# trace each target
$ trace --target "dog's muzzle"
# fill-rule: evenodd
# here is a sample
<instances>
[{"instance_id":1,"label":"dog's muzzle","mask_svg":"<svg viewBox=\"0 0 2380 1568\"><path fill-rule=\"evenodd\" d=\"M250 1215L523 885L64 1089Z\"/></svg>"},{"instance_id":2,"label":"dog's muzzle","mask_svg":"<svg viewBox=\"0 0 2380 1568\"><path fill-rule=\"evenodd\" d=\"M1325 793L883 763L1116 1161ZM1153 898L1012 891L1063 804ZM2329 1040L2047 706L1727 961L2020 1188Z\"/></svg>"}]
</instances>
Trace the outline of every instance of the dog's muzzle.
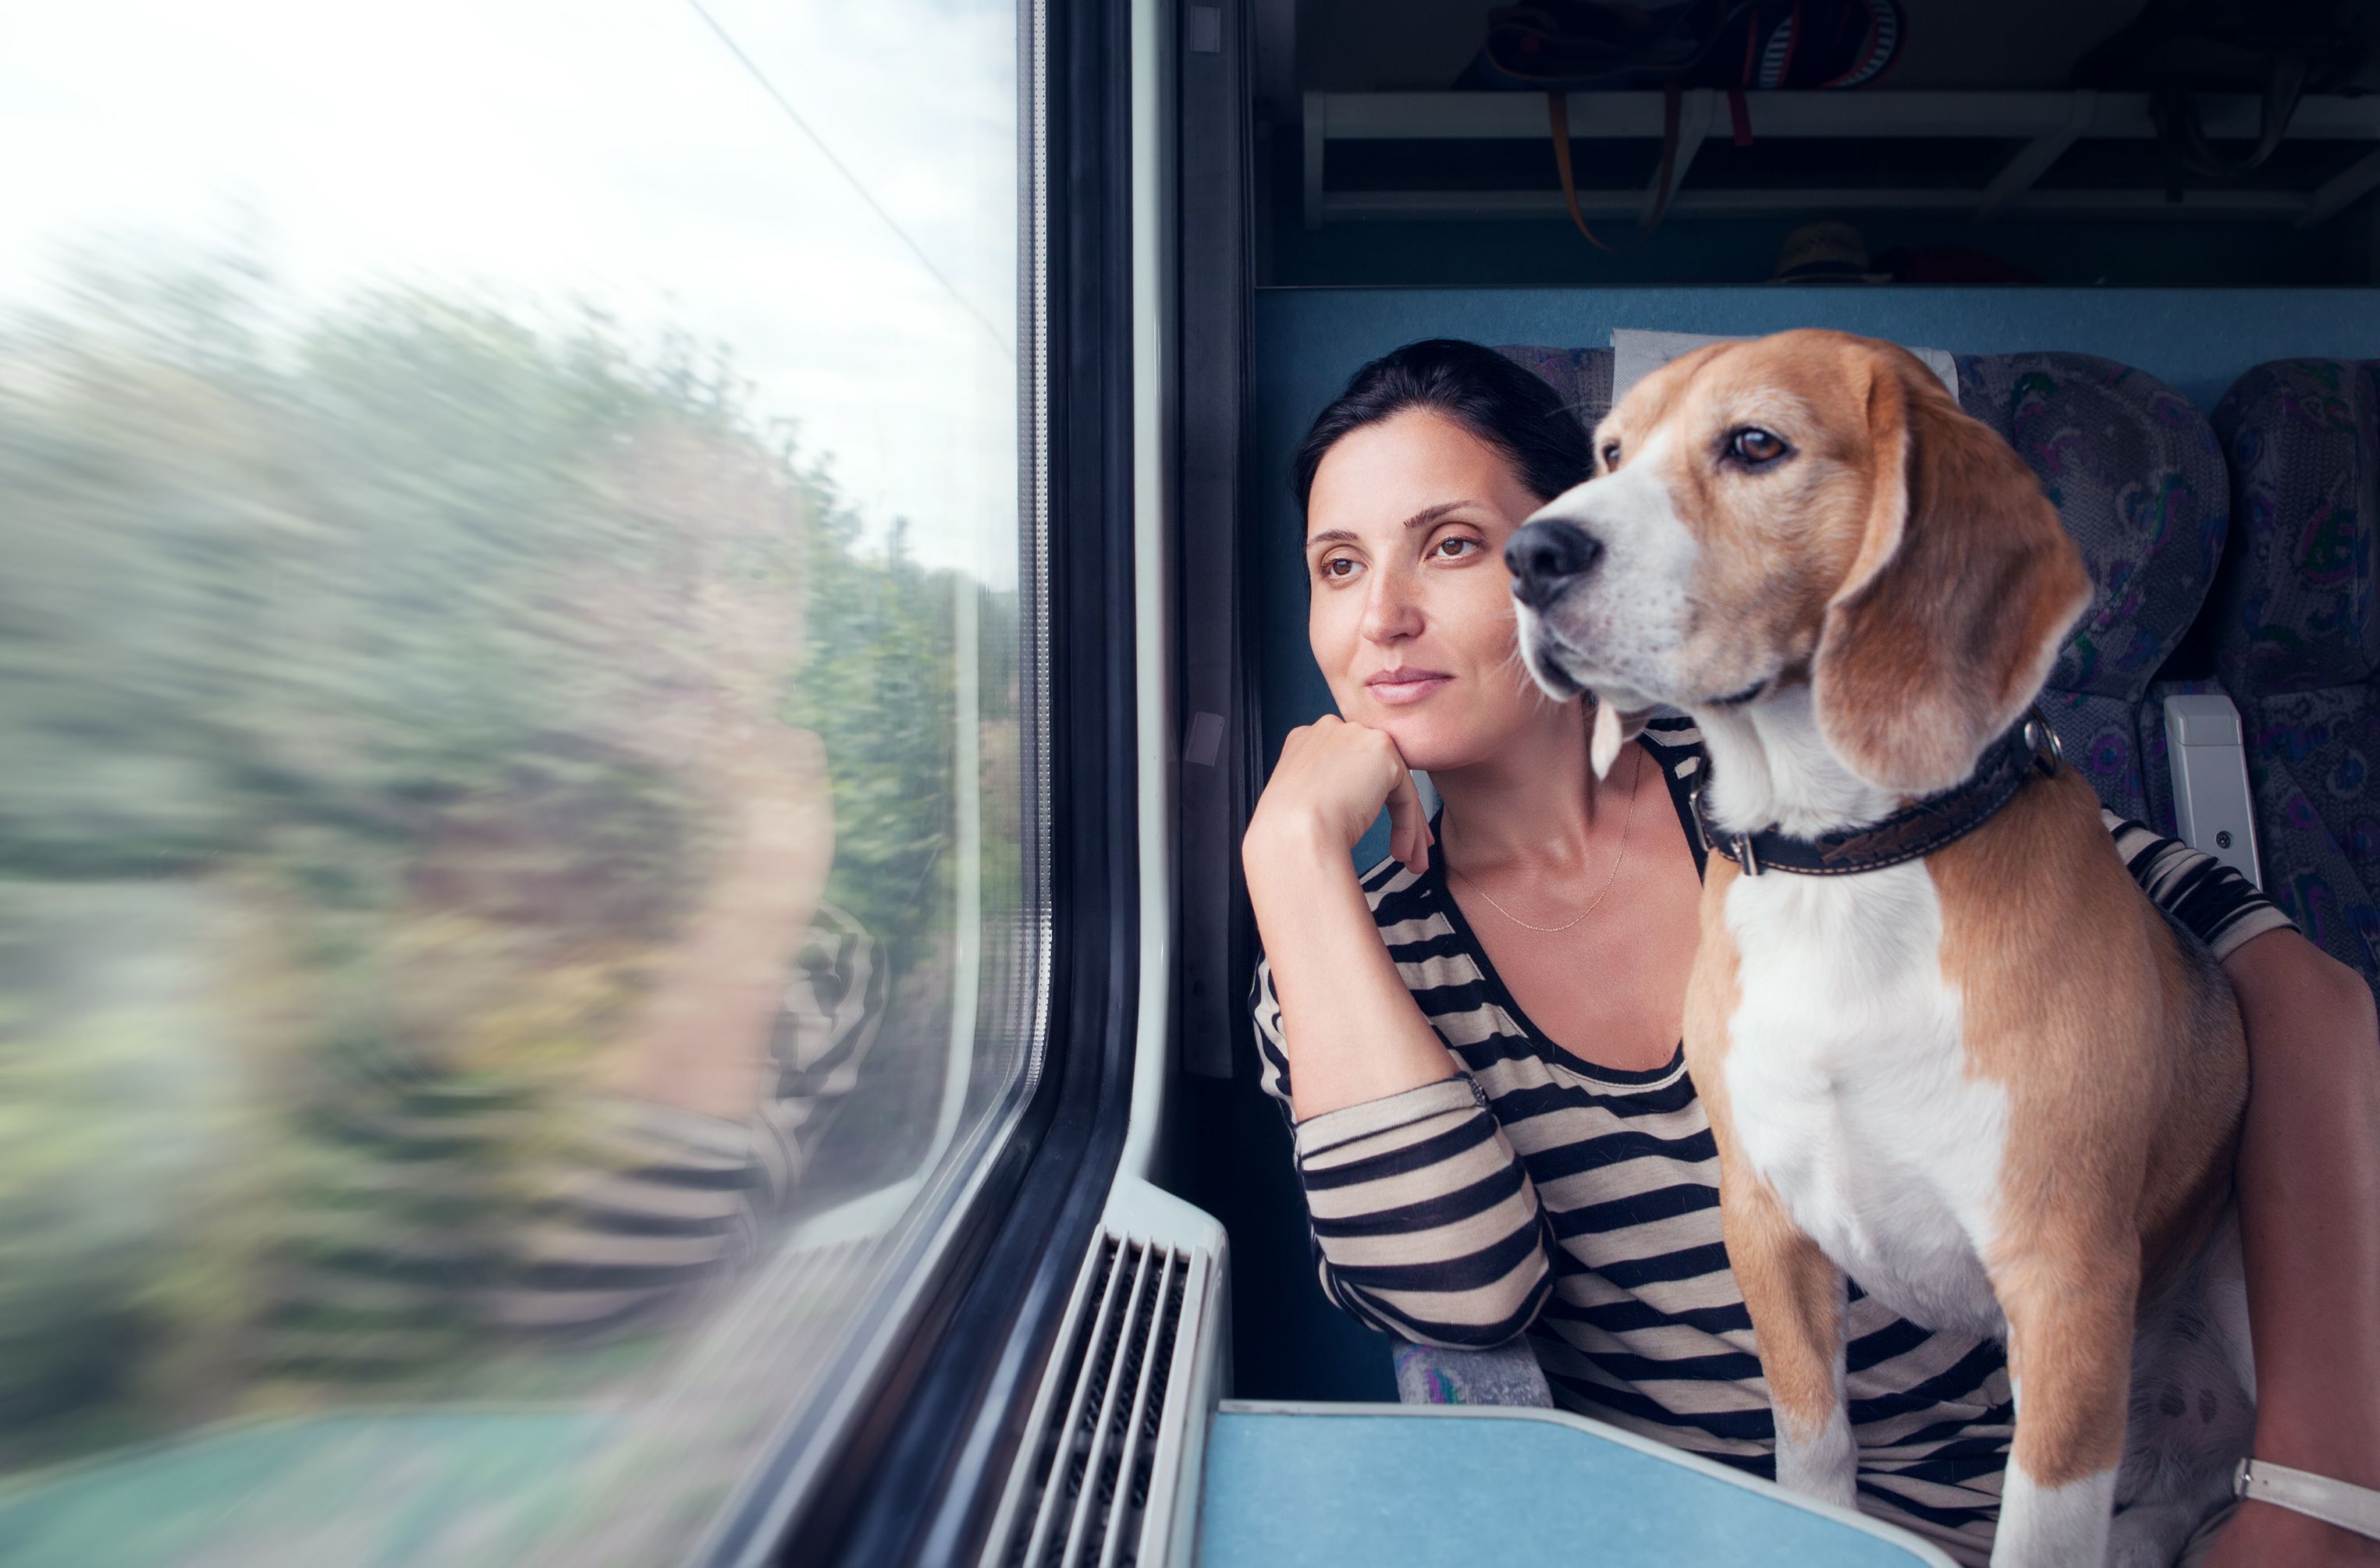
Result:
<instances>
[{"instance_id":1,"label":"dog's muzzle","mask_svg":"<svg viewBox=\"0 0 2380 1568\"><path fill-rule=\"evenodd\" d=\"M1602 544L1576 524L1559 519L1544 519L1524 525L1508 542L1504 554L1516 598L1532 609L1542 611L1553 604L1568 587L1591 572L1603 554Z\"/></svg>"}]
</instances>

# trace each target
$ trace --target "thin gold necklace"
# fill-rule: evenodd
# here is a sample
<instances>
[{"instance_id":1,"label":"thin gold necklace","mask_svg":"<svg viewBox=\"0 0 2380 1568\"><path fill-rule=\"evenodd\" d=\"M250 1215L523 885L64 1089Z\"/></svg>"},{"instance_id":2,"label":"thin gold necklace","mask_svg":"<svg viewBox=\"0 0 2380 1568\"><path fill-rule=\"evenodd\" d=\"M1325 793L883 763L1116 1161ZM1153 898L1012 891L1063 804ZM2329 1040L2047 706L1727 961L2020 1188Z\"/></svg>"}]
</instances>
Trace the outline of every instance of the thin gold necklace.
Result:
<instances>
[{"instance_id":1,"label":"thin gold necklace","mask_svg":"<svg viewBox=\"0 0 2380 1568\"><path fill-rule=\"evenodd\" d=\"M1617 873L1624 860L1636 806L1641 791L1644 754L1638 750L1636 768L1632 775L1630 805L1623 818L1623 827L1617 854L1603 884L1592 900L1570 921L1559 925L1541 925L1520 919L1498 901L1474 878L1463 873L1463 879L1498 912L1512 923L1540 934L1558 934L1573 928L1597 909L1616 881ZM1455 871L1450 862L1447 870Z\"/></svg>"}]
</instances>

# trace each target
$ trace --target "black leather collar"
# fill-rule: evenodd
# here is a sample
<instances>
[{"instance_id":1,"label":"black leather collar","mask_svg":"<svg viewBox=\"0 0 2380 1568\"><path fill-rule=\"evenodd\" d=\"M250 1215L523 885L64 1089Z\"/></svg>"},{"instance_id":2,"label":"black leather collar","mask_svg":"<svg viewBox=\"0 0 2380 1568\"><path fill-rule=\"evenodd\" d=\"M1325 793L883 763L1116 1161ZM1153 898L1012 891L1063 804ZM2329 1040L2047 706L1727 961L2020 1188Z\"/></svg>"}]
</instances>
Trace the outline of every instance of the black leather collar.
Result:
<instances>
[{"instance_id":1,"label":"black leather collar","mask_svg":"<svg viewBox=\"0 0 2380 1568\"><path fill-rule=\"evenodd\" d=\"M1694 822L1706 850L1736 863L1750 876L1772 870L1808 875L1849 875L1896 865L1936 852L1977 829L2010 802L2034 775L2054 776L2063 756L2057 735L2036 707L1985 751L1974 774L1959 786L1915 802L1869 826L1803 838L1769 829L1742 835L1725 830L1710 820L1700 786L1691 794Z\"/></svg>"}]
</instances>

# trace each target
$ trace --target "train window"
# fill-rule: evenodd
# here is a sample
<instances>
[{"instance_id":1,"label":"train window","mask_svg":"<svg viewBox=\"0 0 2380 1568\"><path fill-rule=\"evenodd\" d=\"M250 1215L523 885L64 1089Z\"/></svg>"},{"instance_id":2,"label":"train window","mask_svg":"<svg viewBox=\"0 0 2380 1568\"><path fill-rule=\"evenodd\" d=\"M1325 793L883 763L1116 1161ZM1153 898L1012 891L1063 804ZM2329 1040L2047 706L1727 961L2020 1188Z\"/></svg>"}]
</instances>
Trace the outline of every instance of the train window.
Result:
<instances>
[{"instance_id":1,"label":"train window","mask_svg":"<svg viewBox=\"0 0 2380 1568\"><path fill-rule=\"evenodd\" d=\"M1020 314L1019 23L1013 5L431 0L400 9L107 0L16 18L0 73L0 1558L29 1562L663 1561L728 1538L802 1420L819 1422L893 1332L1035 1079L1044 963L1030 535L1029 321Z\"/></svg>"}]
</instances>

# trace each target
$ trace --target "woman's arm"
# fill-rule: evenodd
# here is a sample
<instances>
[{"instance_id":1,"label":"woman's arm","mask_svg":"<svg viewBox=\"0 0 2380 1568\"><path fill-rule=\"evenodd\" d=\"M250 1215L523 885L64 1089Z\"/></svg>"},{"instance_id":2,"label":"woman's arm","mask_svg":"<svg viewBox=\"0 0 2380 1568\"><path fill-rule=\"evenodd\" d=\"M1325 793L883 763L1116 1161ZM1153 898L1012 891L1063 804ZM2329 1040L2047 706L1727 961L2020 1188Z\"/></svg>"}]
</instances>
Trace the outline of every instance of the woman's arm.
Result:
<instances>
[{"instance_id":1,"label":"woman's arm","mask_svg":"<svg viewBox=\"0 0 2380 1568\"><path fill-rule=\"evenodd\" d=\"M1386 735L1333 720L1293 733L1243 844L1248 884L1266 955L1253 990L1265 1088L1290 1109L1323 1291L1363 1323L1415 1341L1457 1346L1499 1345L1526 1328L1551 1289L1536 1198L1509 1141L1402 983L1351 864L1352 846L1386 802L1400 859L1425 866L1429 840L1409 775Z\"/></svg>"},{"instance_id":2,"label":"woman's arm","mask_svg":"<svg viewBox=\"0 0 2380 1568\"><path fill-rule=\"evenodd\" d=\"M2255 936L2223 959L2241 1008L2251 1060L2251 1087L2238 1164L2238 1191L2257 1380L2256 1458L2380 1489L2380 1036L2372 993L2361 978L2289 929ZM2206 1559L2207 1567L2380 1562L2380 1546L2273 1505L2242 1505Z\"/></svg>"},{"instance_id":3,"label":"woman's arm","mask_svg":"<svg viewBox=\"0 0 2380 1568\"><path fill-rule=\"evenodd\" d=\"M1246 887L1274 983L1293 1067L1290 1079L1293 1116L1300 1121L1446 1079L1453 1069L1448 1053L1413 1000L1380 938L1351 862L1352 848L1387 804L1398 857L1417 870L1427 866L1428 833L1410 776L1392 741L1382 732L1328 718L1293 732L1252 817L1243 846Z\"/></svg>"},{"instance_id":4,"label":"woman's arm","mask_svg":"<svg viewBox=\"0 0 2380 1568\"><path fill-rule=\"evenodd\" d=\"M2372 995L2362 979L2308 943L2247 881L2208 856L2110 813L2102 813L2121 859L2150 899L2206 943L2223 965L2241 1008L2252 1073L2236 1181L2258 1386L2255 1456L2365 1486L2380 1485L2380 1040ZM2251 1563L2380 1563L2380 1546L2261 1502L2241 1506L2218 1537L2203 1568L2250 1568Z\"/></svg>"}]
</instances>

